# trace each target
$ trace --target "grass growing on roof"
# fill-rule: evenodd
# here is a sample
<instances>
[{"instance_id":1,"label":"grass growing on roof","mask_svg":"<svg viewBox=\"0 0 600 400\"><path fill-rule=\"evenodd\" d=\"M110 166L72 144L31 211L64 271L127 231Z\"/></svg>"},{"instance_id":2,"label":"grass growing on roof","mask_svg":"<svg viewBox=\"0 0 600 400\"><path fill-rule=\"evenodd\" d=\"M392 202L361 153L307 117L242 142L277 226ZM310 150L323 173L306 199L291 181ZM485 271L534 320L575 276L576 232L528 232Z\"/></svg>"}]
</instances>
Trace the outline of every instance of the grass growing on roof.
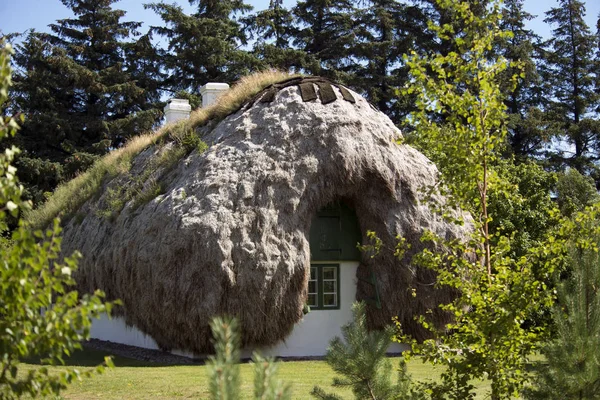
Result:
<instances>
[{"instance_id":1,"label":"grass growing on roof","mask_svg":"<svg viewBox=\"0 0 600 400\"><path fill-rule=\"evenodd\" d=\"M189 139L190 132L195 132L197 128L212 120L218 122L239 109L243 104L269 85L294 77L286 73L274 71L269 71L251 75L243 78L213 104L209 107L197 110L192 113L189 120L181 121L163 127L152 133L141 135L131 139L126 145L109 153L96 162L91 168L70 181L58 186L54 193L46 202L36 209L29 212L25 215L26 222L35 229L46 228L55 217L68 217L75 214L78 209L89 199L100 190L105 182L119 175L129 172L133 159L143 150L161 140L168 139L182 144ZM205 144L200 141L196 143L198 149L205 148Z\"/></svg>"},{"instance_id":2,"label":"grass growing on roof","mask_svg":"<svg viewBox=\"0 0 600 400\"><path fill-rule=\"evenodd\" d=\"M162 129L154 133L139 136L129 141L127 145L108 154L96 162L89 170L73 179L59 186L48 200L40 207L27 213L25 217L26 222L35 229L45 228L56 217L72 214L97 192L102 185L106 177L111 178L129 171L132 159L144 149L155 142L162 135L164 130Z\"/></svg>"},{"instance_id":3,"label":"grass growing on roof","mask_svg":"<svg viewBox=\"0 0 600 400\"><path fill-rule=\"evenodd\" d=\"M189 134L197 140L188 140L183 144L179 144L175 142L168 148L164 149L147 164L141 174L135 175L129 173L124 173L118 183L107 188L104 203L95 213L98 218L103 218L113 221L129 201L133 199L133 209L136 209L164 192L164 186L159 179L172 169L181 158L195 149L200 150L201 146L198 144L203 143L194 133Z\"/></svg>"}]
</instances>

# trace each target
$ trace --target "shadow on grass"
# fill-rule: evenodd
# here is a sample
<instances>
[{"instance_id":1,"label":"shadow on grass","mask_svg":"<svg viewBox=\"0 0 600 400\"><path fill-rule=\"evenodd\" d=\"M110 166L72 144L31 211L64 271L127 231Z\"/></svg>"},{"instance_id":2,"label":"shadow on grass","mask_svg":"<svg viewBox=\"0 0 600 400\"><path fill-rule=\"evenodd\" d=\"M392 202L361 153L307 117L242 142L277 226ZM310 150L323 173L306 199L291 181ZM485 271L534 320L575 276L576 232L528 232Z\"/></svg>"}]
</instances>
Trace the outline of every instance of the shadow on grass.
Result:
<instances>
[{"instance_id":1,"label":"shadow on grass","mask_svg":"<svg viewBox=\"0 0 600 400\"><path fill-rule=\"evenodd\" d=\"M104 356L111 356L115 367L159 367L183 365L189 365L191 364L181 363L179 364L170 362L166 363L155 362L139 360L110 354L109 352L91 349L84 349L82 350L78 350L69 357L64 359L64 366L73 367L94 367L104 363ZM28 364L37 365L42 365L39 357L26 360L24 362ZM61 364L57 364L56 366L61 366Z\"/></svg>"}]
</instances>

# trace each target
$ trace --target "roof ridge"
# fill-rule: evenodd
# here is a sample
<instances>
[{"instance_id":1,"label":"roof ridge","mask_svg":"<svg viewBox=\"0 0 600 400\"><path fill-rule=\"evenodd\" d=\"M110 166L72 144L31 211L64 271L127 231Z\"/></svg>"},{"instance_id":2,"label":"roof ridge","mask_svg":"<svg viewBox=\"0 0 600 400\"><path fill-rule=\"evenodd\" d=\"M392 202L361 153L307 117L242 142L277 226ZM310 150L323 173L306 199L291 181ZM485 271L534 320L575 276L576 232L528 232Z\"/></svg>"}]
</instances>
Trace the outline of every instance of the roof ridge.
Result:
<instances>
[{"instance_id":1,"label":"roof ridge","mask_svg":"<svg viewBox=\"0 0 600 400\"><path fill-rule=\"evenodd\" d=\"M320 97L322 104L328 104L337 100L337 97L332 87L337 87L341 94L343 99L351 103L356 103L356 100L346 86L322 77L311 77L294 77L281 82L272 84L266 87L242 105L241 109L247 110L258 102L263 103L269 103L273 102L277 93L285 88L293 86L298 86L300 90L303 102L313 101ZM315 89L313 84L316 84L319 89L318 93Z\"/></svg>"}]
</instances>

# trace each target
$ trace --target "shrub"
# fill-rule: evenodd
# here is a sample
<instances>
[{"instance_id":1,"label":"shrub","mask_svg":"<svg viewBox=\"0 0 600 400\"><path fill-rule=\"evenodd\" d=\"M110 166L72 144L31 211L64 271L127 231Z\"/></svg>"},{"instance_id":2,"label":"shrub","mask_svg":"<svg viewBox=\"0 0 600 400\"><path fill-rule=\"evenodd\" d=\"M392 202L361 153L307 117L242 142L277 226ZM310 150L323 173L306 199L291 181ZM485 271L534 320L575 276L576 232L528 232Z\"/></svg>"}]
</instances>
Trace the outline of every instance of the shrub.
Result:
<instances>
[{"instance_id":1,"label":"shrub","mask_svg":"<svg viewBox=\"0 0 600 400\"><path fill-rule=\"evenodd\" d=\"M425 398L425 392L419 390L413 385L407 372L405 363L402 358L398 371L398 384L392 384L392 365L385 355L392 341L394 329L390 327L382 331L369 331L367 328L365 302L357 302L352 307L353 321L341 328L343 338L336 337L330 343L326 356L326 360L336 373L342 374L343 378L334 378L333 387L350 387L356 399L392 399L415 400ZM329 394L316 385L311 393L315 397L322 400L336 400L341 398L333 394Z\"/></svg>"},{"instance_id":2,"label":"shrub","mask_svg":"<svg viewBox=\"0 0 600 400\"><path fill-rule=\"evenodd\" d=\"M76 369L68 368L52 376L46 366L30 369L25 373L19 371L20 364L24 359L39 358L42 364L51 364L63 363L65 356L70 356L74 350L81 348L81 341L89 338L91 319L104 312L110 312L111 304L103 304L101 292L81 297L71 287L75 284L72 275L77 267L78 252L60 262L60 233L59 222L55 219L53 225L45 232L30 232L21 220L12 234L11 241L0 247L0 311L0 399L21 398L24 394L33 397L59 394L66 386L82 374ZM16 181L16 169L10 164L19 150L13 147L0 154L0 232L4 233L7 229L6 219L9 212L15 218L21 211L30 209L30 204L22 200L23 188ZM9 61L11 50L10 45L4 45L0 52L0 110L7 99L7 90L11 83ZM0 139L14 135L19 126L13 118L2 116L0 120ZM99 366L95 371L101 372L104 366ZM111 365L109 358L104 363Z\"/></svg>"},{"instance_id":3,"label":"shrub","mask_svg":"<svg viewBox=\"0 0 600 400\"><path fill-rule=\"evenodd\" d=\"M587 220L583 214L579 214L578 219L585 222L574 232L574 236L569 244L569 261L571 277L557 284L558 300L553 309L552 315L556 331L552 338L542 349L547 362L540 364L532 387L525 391L526 398L535 399L600 399L600 356L598 352L600 348L600 228L597 221Z\"/></svg>"}]
</instances>

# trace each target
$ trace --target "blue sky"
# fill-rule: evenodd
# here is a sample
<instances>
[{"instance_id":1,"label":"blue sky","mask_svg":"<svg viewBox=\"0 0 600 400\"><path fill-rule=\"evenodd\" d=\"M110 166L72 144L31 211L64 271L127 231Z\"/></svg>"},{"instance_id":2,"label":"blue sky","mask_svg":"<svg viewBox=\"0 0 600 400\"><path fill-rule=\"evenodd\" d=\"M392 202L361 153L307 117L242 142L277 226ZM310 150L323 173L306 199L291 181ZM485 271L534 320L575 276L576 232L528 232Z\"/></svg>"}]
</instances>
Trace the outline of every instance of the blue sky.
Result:
<instances>
[{"instance_id":1,"label":"blue sky","mask_svg":"<svg viewBox=\"0 0 600 400\"><path fill-rule=\"evenodd\" d=\"M22 32L32 28L41 31L46 31L48 25L58 19L68 17L70 13L60 0L0 0L0 15L2 16L0 29L3 33ZM539 17L529 23L529 27L543 37L548 38L551 33L551 28L543 22L544 12L557 5L557 0L525 0L525 9L530 13ZM140 0L121 0L114 6L127 11L126 20L144 21L146 25L158 25L162 22L159 17L150 10L144 10L143 4L152 1ZM600 13L600 0L586 0L586 21L594 33L596 29L596 22ZM257 10L268 8L269 0L246 0ZM187 9L191 9L187 0L167 0L167 2L175 2ZM297 2L294 0L285 0L285 4L289 7Z\"/></svg>"}]
</instances>

